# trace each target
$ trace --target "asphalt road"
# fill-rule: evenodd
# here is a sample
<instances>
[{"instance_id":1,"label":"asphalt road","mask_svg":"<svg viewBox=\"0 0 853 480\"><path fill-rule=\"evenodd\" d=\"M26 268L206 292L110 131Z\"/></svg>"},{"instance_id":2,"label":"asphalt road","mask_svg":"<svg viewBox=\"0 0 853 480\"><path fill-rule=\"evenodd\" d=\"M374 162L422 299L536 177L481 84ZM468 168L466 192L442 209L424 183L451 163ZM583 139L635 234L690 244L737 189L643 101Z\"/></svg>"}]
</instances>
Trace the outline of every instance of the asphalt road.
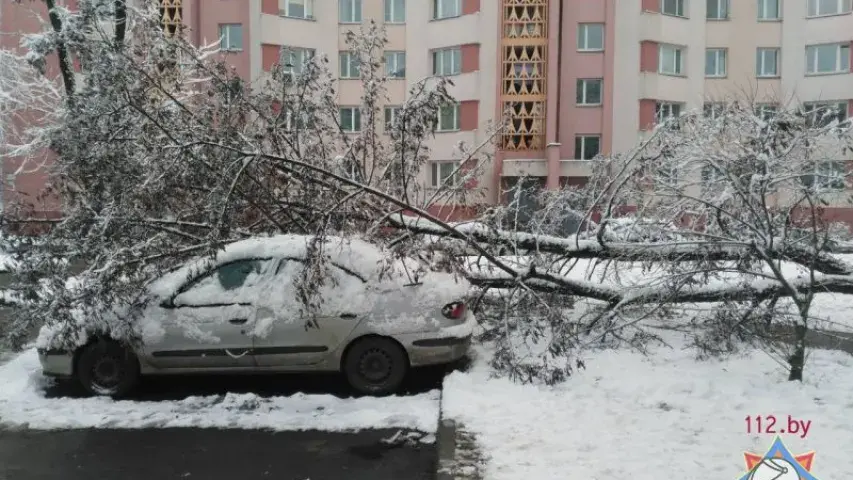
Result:
<instances>
[{"instance_id":1,"label":"asphalt road","mask_svg":"<svg viewBox=\"0 0 853 480\"><path fill-rule=\"evenodd\" d=\"M434 445L403 446L388 445L380 441L394 434L397 430L374 430L355 433L301 432L279 432L195 429L158 429L154 430L75 430L56 432L34 431L0 432L0 480L323 480L417 480L433 478L437 459Z\"/></svg>"}]
</instances>

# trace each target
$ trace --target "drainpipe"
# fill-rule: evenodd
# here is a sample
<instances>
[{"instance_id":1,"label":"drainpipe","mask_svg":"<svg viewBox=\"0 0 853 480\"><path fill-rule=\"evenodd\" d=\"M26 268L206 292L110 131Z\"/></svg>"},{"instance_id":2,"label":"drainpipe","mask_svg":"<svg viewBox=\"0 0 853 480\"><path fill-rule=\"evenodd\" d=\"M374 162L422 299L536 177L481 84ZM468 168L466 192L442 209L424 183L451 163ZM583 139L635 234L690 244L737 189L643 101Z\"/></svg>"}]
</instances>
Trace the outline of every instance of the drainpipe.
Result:
<instances>
[{"instance_id":1,"label":"drainpipe","mask_svg":"<svg viewBox=\"0 0 853 480\"><path fill-rule=\"evenodd\" d=\"M546 161L547 175L546 188L550 190L559 189L561 168L560 161L559 125L561 88L560 81L562 25L563 0L551 0L549 7L547 76L546 101Z\"/></svg>"}]
</instances>

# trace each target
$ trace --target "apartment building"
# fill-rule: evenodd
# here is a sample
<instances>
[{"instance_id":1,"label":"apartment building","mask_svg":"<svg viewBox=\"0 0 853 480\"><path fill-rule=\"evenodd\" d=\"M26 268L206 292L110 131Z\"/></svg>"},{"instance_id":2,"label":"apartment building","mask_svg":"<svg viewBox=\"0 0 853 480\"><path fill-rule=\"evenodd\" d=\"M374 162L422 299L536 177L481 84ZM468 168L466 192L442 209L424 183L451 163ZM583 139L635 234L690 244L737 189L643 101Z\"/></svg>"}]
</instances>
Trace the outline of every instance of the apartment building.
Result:
<instances>
[{"instance_id":1,"label":"apartment building","mask_svg":"<svg viewBox=\"0 0 853 480\"><path fill-rule=\"evenodd\" d=\"M389 40L385 57L390 83L389 117L405 99L411 84L431 75L452 75L458 106L445 112L432 145L432 161L422 177L427 186L439 183L454 169L452 150L460 140L474 145L486 139L490 121L507 121L494 146L495 157L477 185L489 203L502 201L500 191L527 175L543 188L585 184L597 155L626 151L644 137L659 117L701 108L712 114L717 103L746 96L766 109L838 105L845 116L853 110L853 74L851 56L853 25L850 0L160 0L167 27L182 24L197 44L221 39L225 57L245 79L260 79L278 59L283 48L295 60L321 52L338 59L331 66L340 80L339 99L343 124L355 130L361 126L357 107L361 88L344 42L346 32L371 19L385 26ZM38 27L20 11L42 3L19 6L4 1L0 15L4 33ZM853 222L853 211L840 200L835 207L838 217ZM4 47L18 41L6 35L0 41Z\"/></svg>"}]
</instances>

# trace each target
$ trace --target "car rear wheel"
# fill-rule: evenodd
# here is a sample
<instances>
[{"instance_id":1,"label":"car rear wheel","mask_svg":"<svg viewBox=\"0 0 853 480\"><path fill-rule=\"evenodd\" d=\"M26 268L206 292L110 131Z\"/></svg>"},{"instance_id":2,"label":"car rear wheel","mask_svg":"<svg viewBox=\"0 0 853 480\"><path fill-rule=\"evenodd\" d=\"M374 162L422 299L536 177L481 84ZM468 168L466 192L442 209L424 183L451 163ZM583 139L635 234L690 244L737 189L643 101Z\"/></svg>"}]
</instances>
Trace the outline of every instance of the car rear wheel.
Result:
<instances>
[{"instance_id":1,"label":"car rear wheel","mask_svg":"<svg viewBox=\"0 0 853 480\"><path fill-rule=\"evenodd\" d=\"M136 357L130 349L112 340L99 340L84 347L80 353L76 363L76 377L82 387L88 394L96 396L107 396L118 398L125 396L137 385L139 378L139 365Z\"/></svg>"},{"instance_id":2,"label":"car rear wheel","mask_svg":"<svg viewBox=\"0 0 853 480\"><path fill-rule=\"evenodd\" d=\"M396 392L404 380L408 369L408 359L406 353L397 343L390 339L378 337L368 337L358 341L349 348L343 361L343 371L349 384L358 392L371 395L386 395Z\"/></svg>"}]
</instances>

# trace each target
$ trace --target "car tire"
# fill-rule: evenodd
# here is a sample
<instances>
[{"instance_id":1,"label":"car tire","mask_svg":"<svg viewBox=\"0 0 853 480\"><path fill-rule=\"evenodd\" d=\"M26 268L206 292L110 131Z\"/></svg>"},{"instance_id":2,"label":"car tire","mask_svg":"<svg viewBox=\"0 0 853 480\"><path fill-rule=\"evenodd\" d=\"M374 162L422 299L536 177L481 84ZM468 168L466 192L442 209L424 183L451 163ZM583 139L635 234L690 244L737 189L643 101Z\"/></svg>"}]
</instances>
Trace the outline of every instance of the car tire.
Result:
<instances>
[{"instance_id":1,"label":"car tire","mask_svg":"<svg viewBox=\"0 0 853 480\"><path fill-rule=\"evenodd\" d=\"M395 393L400 387L406 376L409 365L407 354L401 346L391 339L379 337L368 337L356 341L347 351L343 360L343 372L350 386L360 393L370 395L380 396Z\"/></svg>"},{"instance_id":2,"label":"car tire","mask_svg":"<svg viewBox=\"0 0 853 480\"><path fill-rule=\"evenodd\" d=\"M92 396L108 396L114 398L120 398L126 396L138 383L140 375L138 360L132 350L112 340L98 340L82 348L76 362L75 375L77 380L86 393Z\"/></svg>"}]
</instances>

